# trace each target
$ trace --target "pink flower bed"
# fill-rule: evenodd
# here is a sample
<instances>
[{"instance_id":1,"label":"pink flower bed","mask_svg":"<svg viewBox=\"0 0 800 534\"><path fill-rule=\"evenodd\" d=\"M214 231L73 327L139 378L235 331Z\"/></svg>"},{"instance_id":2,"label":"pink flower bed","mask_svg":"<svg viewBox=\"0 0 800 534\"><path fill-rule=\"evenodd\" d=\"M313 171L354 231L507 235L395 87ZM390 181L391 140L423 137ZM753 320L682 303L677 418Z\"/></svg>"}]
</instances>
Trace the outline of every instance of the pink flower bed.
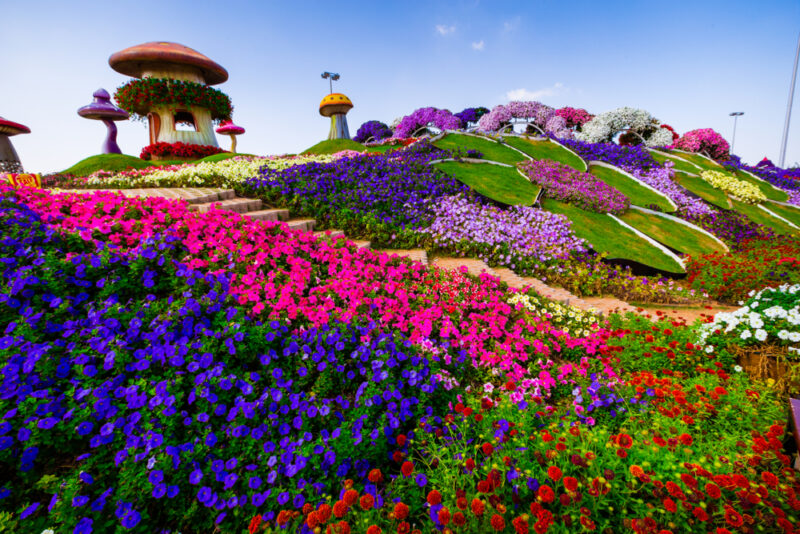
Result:
<instances>
[{"instance_id":1,"label":"pink flower bed","mask_svg":"<svg viewBox=\"0 0 800 534\"><path fill-rule=\"evenodd\" d=\"M730 146L722 136L711 128L698 129L687 132L671 147L678 149L696 153L705 152L713 159L727 159L729 155Z\"/></svg>"},{"instance_id":2,"label":"pink flower bed","mask_svg":"<svg viewBox=\"0 0 800 534\"><path fill-rule=\"evenodd\" d=\"M422 344L433 338L467 350L475 366L491 366L520 382L520 388L542 394L575 372L584 374L605 348L608 332L601 330L585 338L575 338L552 326L546 319L528 319L506 302L509 292L497 278L484 275L477 281L463 273L446 271L396 259L347 244L343 239L332 242L317 239L312 233L291 230L283 223L251 220L235 213L217 210L204 213L190 212L185 202L156 198L138 199L105 192L89 194L52 194L44 190L22 189L16 193L49 224L80 234L83 238L110 242L124 249L132 248L142 239L159 234L179 237L189 251L183 261L193 268L232 274L231 292L238 302L264 318L287 320L297 328L321 325L333 321L371 320L404 333L413 343ZM550 358L568 350L580 362L556 368ZM605 357L601 359L605 375L616 376ZM8 194L10 190L2 186L0 194Z\"/></svg>"}]
</instances>

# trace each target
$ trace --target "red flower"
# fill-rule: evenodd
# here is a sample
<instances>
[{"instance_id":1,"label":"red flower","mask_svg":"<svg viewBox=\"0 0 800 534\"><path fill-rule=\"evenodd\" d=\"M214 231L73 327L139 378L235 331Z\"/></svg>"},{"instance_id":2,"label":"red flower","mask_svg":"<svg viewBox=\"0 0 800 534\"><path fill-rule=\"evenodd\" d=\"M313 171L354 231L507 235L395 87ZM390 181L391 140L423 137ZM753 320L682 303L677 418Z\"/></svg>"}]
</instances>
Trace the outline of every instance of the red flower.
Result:
<instances>
[{"instance_id":1,"label":"red flower","mask_svg":"<svg viewBox=\"0 0 800 534\"><path fill-rule=\"evenodd\" d=\"M250 534L254 534L258 529L262 521L262 517L260 514L253 517L250 522L248 528Z\"/></svg>"},{"instance_id":2,"label":"red flower","mask_svg":"<svg viewBox=\"0 0 800 534\"><path fill-rule=\"evenodd\" d=\"M434 506L441 503L442 498L440 492L437 490L431 490L427 497L427 501L429 505Z\"/></svg>"},{"instance_id":3,"label":"red flower","mask_svg":"<svg viewBox=\"0 0 800 534\"><path fill-rule=\"evenodd\" d=\"M405 504L401 502L395 503L394 512L394 518L401 520L405 519L408 515L409 511L409 507Z\"/></svg>"},{"instance_id":4,"label":"red flower","mask_svg":"<svg viewBox=\"0 0 800 534\"><path fill-rule=\"evenodd\" d=\"M382 530L376 525L371 525L367 530L367 534L381 534Z\"/></svg>"},{"instance_id":5,"label":"red flower","mask_svg":"<svg viewBox=\"0 0 800 534\"><path fill-rule=\"evenodd\" d=\"M730 525L737 528L743 525L743 519L741 515L731 507L726 507L725 512L725 521Z\"/></svg>"},{"instance_id":6,"label":"red flower","mask_svg":"<svg viewBox=\"0 0 800 534\"><path fill-rule=\"evenodd\" d=\"M343 497L343 501L349 506L353 506L358 499L358 492L352 489L348 489L345 493Z\"/></svg>"},{"instance_id":7,"label":"red flower","mask_svg":"<svg viewBox=\"0 0 800 534\"><path fill-rule=\"evenodd\" d=\"M406 477L410 476L413 472L414 468L414 464L409 461L407 461L402 464L401 469L401 473L402 473L404 477Z\"/></svg>"},{"instance_id":8,"label":"red flower","mask_svg":"<svg viewBox=\"0 0 800 534\"><path fill-rule=\"evenodd\" d=\"M446 526L450 521L451 517L449 509L446 507L442 507L439 511L437 515L438 520L441 525Z\"/></svg>"},{"instance_id":9,"label":"red flower","mask_svg":"<svg viewBox=\"0 0 800 534\"><path fill-rule=\"evenodd\" d=\"M365 494L360 499L359 503L362 509L367 511L373 508L374 502L374 498L369 494Z\"/></svg>"},{"instance_id":10,"label":"red flower","mask_svg":"<svg viewBox=\"0 0 800 534\"><path fill-rule=\"evenodd\" d=\"M677 511L677 504L672 499L668 498L665 498L662 503L665 509L668 511L673 513Z\"/></svg>"},{"instance_id":11,"label":"red flower","mask_svg":"<svg viewBox=\"0 0 800 534\"><path fill-rule=\"evenodd\" d=\"M399 524L398 525L397 530L397 534L409 534L411 531L411 525L407 522L404 521Z\"/></svg>"},{"instance_id":12,"label":"red flower","mask_svg":"<svg viewBox=\"0 0 800 534\"><path fill-rule=\"evenodd\" d=\"M494 514L491 519L491 526L495 531L500 532L505 529L505 521L503 517L498 514Z\"/></svg>"},{"instance_id":13,"label":"red flower","mask_svg":"<svg viewBox=\"0 0 800 534\"><path fill-rule=\"evenodd\" d=\"M480 516L484 513L485 507L483 502L480 499L474 498L471 502L471 509L474 515Z\"/></svg>"},{"instance_id":14,"label":"red flower","mask_svg":"<svg viewBox=\"0 0 800 534\"><path fill-rule=\"evenodd\" d=\"M470 471L474 470L475 466L475 462L473 458L468 458L465 463L465 465L466 469Z\"/></svg>"},{"instance_id":15,"label":"red flower","mask_svg":"<svg viewBox=\"0 0 800 534\"><path fill-rule=\"evenodd\" d=\"M401 434L397 436L396 441L397 445L401 447L404 446L407 440L407 436L403 434Z\"/></svg>"},{"instance_id":16,"label":"red flower","mask_svg":"<svg viewBox=\"0 0 800 534\"><path fill-rule=\"evenodd\" d=\"M761 475L762 480L771 487L777 486L779 481L775 475L770 472L764 471Z\"/></svg>"},{"instance_id":17,"label":"red flower","mask_svg":"<svg viewBox=\"0 0 800 534\"><path fill-rule=\"evenodd\" d=\"M485 442L482 446L482 450L484 454L488 456L492 454L494 449L491 443Z\"/></svg>"},{"instance_id":18,"label":"red flower","mask_svg":"<svg viewBox=\"0 0 800 534\"><path fill-rule=\"evenodd\" d=\"M383 476L380 470L378 469L374 469L369 472L369 473L368 477L369 481L376 484L382 482L383 480Z\"/></svg>"},{"instance_id":19,"label":"red flower","mask_svg":"<svg viewBox=\"0 0 800 534\"><path fill-rule=\"evenodd\" d=\"M562 476L562 472L561 469L556 466L550 466L547 470L547 474L552 480L556 482L560 480Z\"/></svg>"},{"instance_id":20,"label":"red flower","mask_svg":"<svg viewBox=\"0 0 800 534\"><path fill-rule=\"evenodd\" d=\"M705 491L708 496L714 499L719 499L721 496L721 489L715 484L710 482L705 485Z\"/></svg>"},{"instance_id":21,"label":"red flower","mask_svg":"<svg viewBox=\"0 0 800 534\"><path fill-rule=\"evenodd\" d=\"M555 494L552 488L547 485L541 485L537 491L537 495L538 499L545 503L548 503L553 501L555 497Z\"/></svg>"},{"instance_id":22,"label":"red flower","mask_svg":"<svg viewBox=\"0 0 800 534\"><path fill-rule=\"evenodd\" d=\"M693 511L693 514L698 520L703 522L708 521L709 517L707 513L701 508L697 507L695 507Z\"/></svg>"},{"instance_id":23,"label":"red flower","mask_svg":"<svg viewBox=\"0 0 800 534\"><path fill-rule=\"evenodd\" d=\"M453 514L453 521L454 525L458 526L462 526L466 524L466 516L460 511Z\"/></svg>"},{"instance_id":24,"label":"red flower","mask_svg":"<svg viewBox=\"0 0 800 534\"><path fill-rule=\"evenodd\" d=\"M565 476L563 482L566 490L570 492L576 491L578 486L578 481L575 477Z\"/></svg>"},{"instance_id":25,"label":"red flower","mask_svg":"<svg viewBox=\"0 0 800 534\"><path fill-rule=\"evenodd\" d=\"M518 517L512 520L512 525L515 530L515 534L529 534L529 522L522 517Z\"/></svg>"},{"instance_id":26,"label":"red flower","mask_svg":"<svg viewBox=\"0 0 800 534\"><path fill-rule=\"evenodd\" d=\"M628 449L632 448L633 440L630 435L626 434L620 434L617 440L617 444L624 449Z\"/></svg>"},{"instance_id":27,"label":"red flower","mask_svg":"<svg viewBox=\"0 0 800 534\"><path fill-rule=\"evenodd\" d=\"M332 511L334 516L340 519L348 512L348 505L344 501L340 500L333 505Z\"/></svg>"}]
</instances>

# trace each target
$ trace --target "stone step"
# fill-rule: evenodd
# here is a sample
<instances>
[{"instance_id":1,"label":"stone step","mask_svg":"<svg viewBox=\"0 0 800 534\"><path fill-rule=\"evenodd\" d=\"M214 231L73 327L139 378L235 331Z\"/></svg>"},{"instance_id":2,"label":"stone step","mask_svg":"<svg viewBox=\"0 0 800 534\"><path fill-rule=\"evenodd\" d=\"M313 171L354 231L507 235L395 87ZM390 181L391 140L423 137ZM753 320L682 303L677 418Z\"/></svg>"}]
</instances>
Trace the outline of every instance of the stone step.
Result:
<instances>
[{"instance_id":1,"label":"stone step","mask_svg":"<svg viewBox=\"0 0 800 534\"><path fill-rule=\"evenodd\" d=\"M405 257L413 261L419 261L424 265L428 265L428 259L426 251L423 249L382 249L376 251L385 253L391 256L396 255L401 257Z\"/></svg>"},{"instance_id":2,"label":"stone step","mask_svg":"<svg viewBox=\"0 0 800 534\"><path fill-rule=\"evenodd\" d=\"M289 211L285 209L262 209L264 210L251 211L243 214L246 216L254 220L273 221L288 221L290 217Z\"/></svg>"},{"instance_id":3,"label":"stone step","mask_svg":"<svg viewBox=\"0 0 800 534\"><path fill-rule=\"evenodd\" d=\"M321 231L314 231L313 234L319 238L324 238L326 237L332 239L340 237L344 237L345 235L344 231L340 230L332 229Z\"/></svg>"},{"instance_id":4,"label":"stone step","mask_svg":"<svg viewBox=\"0 0 800 534\"><path fill-rule=\"evenodd\" d=\"M526 287L527 285L523 279L513 271L507 268L493 268L499 278L510 286L519 289Z\"/></svg>"},{"instance_id":5,"label":"stone step","mask_svg":"<svg viewBox=\"0 0 800 534\"><path fill-rule=\"evenodd\" d=\"M366 240L352 240L352 241L358 248L363 249L370 249L371 247L371 242Z\"/></svg>"},{"instance_id":6,"label":"stone step","mask_svg":"<svg viewBox=\"0 0 800 534\"><path fill-rule=\"evenodd\" d=\"M459 270L463 267L466 267L467 271L474 276L478 276L483 273L493 276L497 276L497 273L483 261L478 259L468 258L438 257L433 260L433 264L438 267L451 270Z\"/></svg>"},{"instance_id":7,"label":"stone step","mask_svg":"<svg viewBox=\"0 0 800 534\"><path fill-rule=\"evenodd\" d=\"M315 219L291 219L285 222L289 227L293 229L297 229L305 231L313 231L316 221Z\"/></svg>"},{"instance_id":8,"label":"stone step","mask_svg":"<svg viewBox=\"0 0 800 534\"><path fill-rule=\"evenodd\" d=\"M194 204L190 206L190 210L205 213L215 208L220 210L236 212L242 214L253 211L260 211L262 206L262 201L258 199L238 198L233 198L220 201L198 204Z\"/></svg>"}]
</instances>

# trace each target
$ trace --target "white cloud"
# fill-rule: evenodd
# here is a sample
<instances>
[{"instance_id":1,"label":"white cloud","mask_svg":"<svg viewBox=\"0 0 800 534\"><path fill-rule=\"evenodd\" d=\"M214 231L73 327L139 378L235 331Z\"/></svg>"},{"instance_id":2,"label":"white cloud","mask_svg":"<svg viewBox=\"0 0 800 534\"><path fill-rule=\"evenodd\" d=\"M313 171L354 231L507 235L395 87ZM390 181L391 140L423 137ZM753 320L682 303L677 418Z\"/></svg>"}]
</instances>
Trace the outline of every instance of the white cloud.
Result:
<instances>
[{"instance_id":1,"label":"white cloud","mask_svg":"<svg viewBox=\"0 0 800 534\"><path fill-rule=\"evenodd\" d=\"M483 40L479 40L481 41L471 43L473 50L480 51L484 50L484 48L485 44Z\"/></svg>"},{"instance_id":2,"label":"white cloud","mask_svg":"<svg viewBox=\"0 0 800 534\"><path fill-rule=\"evenodd\" d=\"M557 82L553 86L533 91L523 88L511 90L506 93L506 98L511 101L514 100L524 101L531 100L537 100L545 97L554 96L559 93L560 93L564 86L561 82Z\"/></svg>"},{"instance_id":3,"label":"white cloud","mask_svg":"<svg viewBox=\"0 0 800 534\"><path fill-rule=\"evenodd\" d=\"M519 26L522 19L518 16L510 20L504 22L503 29L503 33L510 33L515 31Z\"/></svg>"},{"instance_id":4,"label":"white cloud","mask_svg":"<svg viewBox=\"0 0 800 534\"><path fill-rule=\"evenodd\" d=\"M438 24L435 28L437 32L438 33L443 36L446 36L455 32L456 28L455 25L445 26L447 25Z\"/></svg>"}]
</instances>

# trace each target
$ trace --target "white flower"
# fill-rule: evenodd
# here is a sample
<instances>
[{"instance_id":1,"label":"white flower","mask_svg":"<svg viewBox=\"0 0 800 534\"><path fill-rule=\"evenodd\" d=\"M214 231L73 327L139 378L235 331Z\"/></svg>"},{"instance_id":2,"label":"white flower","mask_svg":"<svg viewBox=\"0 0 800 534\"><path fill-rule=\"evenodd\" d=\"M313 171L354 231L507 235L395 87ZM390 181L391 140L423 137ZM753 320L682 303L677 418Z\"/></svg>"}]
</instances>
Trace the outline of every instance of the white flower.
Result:
<instances>
[{"instance_id":1,"label":"white flower","mask_svg":"<svg viewBox=\"0 0 800 534\"><path fill-rule=\"evenodd\" d=\"M750 339L748 338L752 337L752 333L749 330L745 329L745 331L744 329L740 335L740 338L743 340Z\"/></svg>"},{"instance_id":2,"label":"white flower","mask_svg":"<svg viewBox=\"0 0 800 534\"><path fill-rule=\"evenodd\" d=\"M705 352L709 354L713 353L714 349L715 348L711 345L710 345L705 348Z\"/></svg>"},{"instance_id":3,"label":"white flower","mask_svg":"<svg viewBox=\"0 0 800 534\"><path fill-rule=\"evenodd\" d=\"M740 365L736 365L735 367L734 365L734 371L738 373L740 373L744 370L743 369Z\"/></svg>"},{"instance_id":4,"label":"white flower","mask_svg":"<svg viewBox=\"0 0 800 534\"><path fill-rule=\"evenodd\" d=\"M765 341L767 338L767 333L765 330L761 329L757 329L754 337L759 341Z\"/></svg>"}]
</instances>

